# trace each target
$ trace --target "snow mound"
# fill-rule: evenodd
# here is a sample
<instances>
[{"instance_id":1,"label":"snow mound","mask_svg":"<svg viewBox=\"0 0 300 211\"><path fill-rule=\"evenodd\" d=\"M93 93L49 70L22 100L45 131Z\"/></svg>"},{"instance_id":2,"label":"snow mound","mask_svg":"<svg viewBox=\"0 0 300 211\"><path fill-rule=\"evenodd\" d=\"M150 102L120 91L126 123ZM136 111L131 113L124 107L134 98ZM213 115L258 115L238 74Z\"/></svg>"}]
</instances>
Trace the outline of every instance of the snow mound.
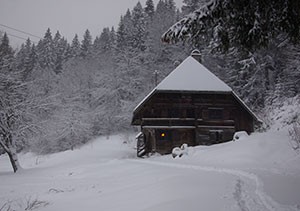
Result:
<instances>
[{"instance_id":1,"label":"snow mound","mask_svg":"<svg viewBox=\"0 0 300 211\"><path fill-rule=\"evenodd\" d=\"M247 132L245 131L238 131L237 133L236 131L233 137L233 141L244 140L249 136Z\"/></svg>"},{"instance_id":2,"label":"snow mound","mask_svg":"<svg viewBox=\"0 0 300 211\"><path fill-rule=\"evenodd\" d=\"M184 144L180 147L175 147L172 151L172 157L175 158L184 156L188 155L188 145L186 144Z\"/></svg>"}]
</instances>

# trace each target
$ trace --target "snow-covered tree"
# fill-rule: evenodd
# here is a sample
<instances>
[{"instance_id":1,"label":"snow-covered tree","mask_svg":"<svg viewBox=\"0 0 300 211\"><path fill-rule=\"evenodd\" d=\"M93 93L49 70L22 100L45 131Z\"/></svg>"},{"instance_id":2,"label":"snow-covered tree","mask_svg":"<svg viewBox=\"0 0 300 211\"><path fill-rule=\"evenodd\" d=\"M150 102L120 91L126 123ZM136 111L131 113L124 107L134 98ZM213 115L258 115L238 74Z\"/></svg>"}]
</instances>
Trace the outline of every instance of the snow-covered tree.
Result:
<instances>
[{"instance_id":1,"label":"snow-covered tree","mask_svg":"<svg viewBox=\"0 0 300 211\"><path fill-rule=\"evenodd\" d=\"M13 70L14 53L9 43L8 35L5 33L1 40L0 45L0 145L8 155L13 168L14 172L21 168L17 157L15 141L16 141L14 135L16 124L18 124L18 113L16 109L16 105L20 102L20 98L18 90L19 82Z\"/></svg>"},{"instance_id":2,"label":"snow-covered tree","mask_svg":"<svg viewBox=\"0 0 300 211\"><path fill-rule=\"evenodd\" d=\"M81 45L81 51L80 55L82 58L86 58L86 57L91 55L92 49L92 37L88 29L84 32L83 39Z\"/></svg>"},{"instance_id":3,"label":"snow-covered tree","mask_svg":"<svg viewBox=\"0 0 300 211\"><path fill-rule=\"evenodd\" d=\"M68 50L69 46L67 42L64 38L62 38L58 30L55 35L53 40L53 44L55 56L54 66L54 70L56 73L60 73L62 69L62 66L64 61L68 56Z\"/></svg>"},{"instance_id":4,"label":"snow-covered tree","mask_svg":"<svg viewBox=\"0 0 300 211\"><path fill-rule=\"evenodd\" d=\"M272 1L267 4L263 0L247 1L242 1L228 0L224 1L218 0L213 0L192 13L192 14L182 19L171 27L163 36L163 40L169 43L189 39L194 43L198 45L203 42L207 42L207 37L215 42L218 41L218 45L221 50L228 50L230 46L244 48L250 50L262 47L267 45L271 38L280 33L284 33L288 34L289 38L295 41L300 41L300 25L299 27L300 8L299 3L295 0L288 0Z\"/></svg>"},{"instance_id":5,"label":"snow-covered tree","mask_svg":"<svg viewBox=\"0 0 300 211\"><path fill-rule=\"evenodd\" d=\"M36 65L37 63L37 56L35 48L35 47L34 43L33 45L30 39L27 39L25 44L22 44L20 50L17 52L16 57L14 64L18 71L22 72L23 81L27 81L28 79L28 77Z\"/></svg>"},{"instance_id":6,"label":"snow-covered tree","mask_svg":"<svg viewBox=\"0 0 300 211\"><path fill-rule=\"evenodd\" d=\"M145 10L144 8L146 15L147 13L148 19L149 17L151 21L152 20L155 10L155 9L154 5L153 0L147 0L146 3Z\"/></svg>"},{"instance_id":7,"label":"snow-covered tree","mask_svg":"<svg viewBox=\"0 0 300 211\"><path fill-rule=\"evenodd\" d=\"M133 8L132 15L132 23L134 27L133 28L132 36L133 40L132 47L141 51L144 51L145 49L146 31L146 17L144 11L140 2L138 2L136 6Z\"/></svg>"},{"instance_id":8,"label":"snow-covered tree","mask_svg":"<svg viewBox=\"0 0 300 211\"><path fill-rule=\"evenodd\" d=\"M203 5L209 1L207 0L183 0L183 5L181 9L183 14L186 15L191 13L198 9Z\"/></svg>"},{"instance_id":9,"label":"snow-covered tree","mask_svg":"<svg viewBox=\"0 0 300 211\"><path fill-rule=\"evenodd\" d=\"M130 11L129 8L124 16L121 16L117 31L116 40L116 50L119 51L123 51L127 48L132 46L133 40L133 29L132 16Z\"/></svg>"},{"instance_id":10,"label":"snow-covered tree","mask_svg":"<svg viewBox=\"0 0 300 211\"><path fill-rule=\"evenodd\" d=\"M48 28L43 39L39 41L39 42L37 45L37 50L38 60L40 67L44 69L47 68L52 71L55 65L55 55L54 51L53 40L50 28Z\"/></svg>"},{"instance_id":11,"label":"snow-covered tree","mask_svg":"<svg viewBox=\"0 0 300 211\"><path fill-rule=\"evenodd\" d=\"M69 56L72 58L78 57L80 54L80 43L78 37L78 36L76 33L72 41L70 48Z\"/></svg>"}]
</instances>

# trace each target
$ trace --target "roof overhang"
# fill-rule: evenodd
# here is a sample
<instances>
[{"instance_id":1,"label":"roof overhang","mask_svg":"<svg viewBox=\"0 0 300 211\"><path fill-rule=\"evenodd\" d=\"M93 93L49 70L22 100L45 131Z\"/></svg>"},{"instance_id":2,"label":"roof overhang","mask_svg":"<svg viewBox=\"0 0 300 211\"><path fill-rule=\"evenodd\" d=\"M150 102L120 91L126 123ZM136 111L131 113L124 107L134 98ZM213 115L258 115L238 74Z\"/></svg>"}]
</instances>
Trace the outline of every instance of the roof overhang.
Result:
<instances>
[{"instance_id":1,"label":"roof overhang","mask_svg":"<svg viewBox=\"0 0 300 211\"><path fill-rule=\"evenodd\" d=\"M239 96L233 91L232 90L232 94L235 99L239 102L244 109L248 111L248 113L252 116L255 121L261 124L264 122L251 110Z\"/></svg>"}]
</instances>

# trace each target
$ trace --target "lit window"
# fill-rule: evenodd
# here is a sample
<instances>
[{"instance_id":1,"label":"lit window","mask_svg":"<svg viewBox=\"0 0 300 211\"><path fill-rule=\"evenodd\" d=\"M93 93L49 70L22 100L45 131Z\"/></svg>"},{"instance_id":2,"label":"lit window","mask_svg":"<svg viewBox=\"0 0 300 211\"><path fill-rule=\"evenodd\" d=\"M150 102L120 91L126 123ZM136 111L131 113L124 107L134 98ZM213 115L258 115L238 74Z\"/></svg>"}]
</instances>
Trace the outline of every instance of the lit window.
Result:
<instances>
[{"instance_id":1,"label":"lit window","mask_svg":"<svg viewBox=\"0 0 300 211\"><path fill-rule=\"evenodd\" d=\"M170 139L170 135L169 131L163 130L157 130L156 133L156 139L160 141L165 141Z\"/></svg>"}]
</instances>

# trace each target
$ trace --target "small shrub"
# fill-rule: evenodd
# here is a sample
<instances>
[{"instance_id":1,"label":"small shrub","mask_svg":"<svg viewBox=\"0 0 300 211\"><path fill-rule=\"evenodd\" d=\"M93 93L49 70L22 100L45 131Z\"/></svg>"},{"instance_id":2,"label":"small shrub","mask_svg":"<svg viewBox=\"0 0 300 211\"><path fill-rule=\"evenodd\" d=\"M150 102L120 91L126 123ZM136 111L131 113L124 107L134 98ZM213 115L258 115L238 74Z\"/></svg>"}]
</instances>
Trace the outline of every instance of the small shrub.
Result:
<instances>
[{"instance_id":1,"label":"small shrub","mask_svg":"<svg viewBox=\"0 0 300 211\"><path fill-rule=\"evenodd\" d=\"M0 211L12 211L15 210L11 208L11 206L12 202L10 201L5 202L3 205L0 205Z\"/></svg>"},{"instance_id":2,"label":"small shrub","mask_svg":"<svg viewBox=\"0 0 300 211\"><path fill-rule=\"evenodd\" d=\"M26 205L25 209L26 211L28 210L32 210L36 209L40 207L44 207L48 205L49 205L49 203L45 201L38 200L37 198L32 199L30 196L26 201Z\"/></svg>"}]
</instances>

